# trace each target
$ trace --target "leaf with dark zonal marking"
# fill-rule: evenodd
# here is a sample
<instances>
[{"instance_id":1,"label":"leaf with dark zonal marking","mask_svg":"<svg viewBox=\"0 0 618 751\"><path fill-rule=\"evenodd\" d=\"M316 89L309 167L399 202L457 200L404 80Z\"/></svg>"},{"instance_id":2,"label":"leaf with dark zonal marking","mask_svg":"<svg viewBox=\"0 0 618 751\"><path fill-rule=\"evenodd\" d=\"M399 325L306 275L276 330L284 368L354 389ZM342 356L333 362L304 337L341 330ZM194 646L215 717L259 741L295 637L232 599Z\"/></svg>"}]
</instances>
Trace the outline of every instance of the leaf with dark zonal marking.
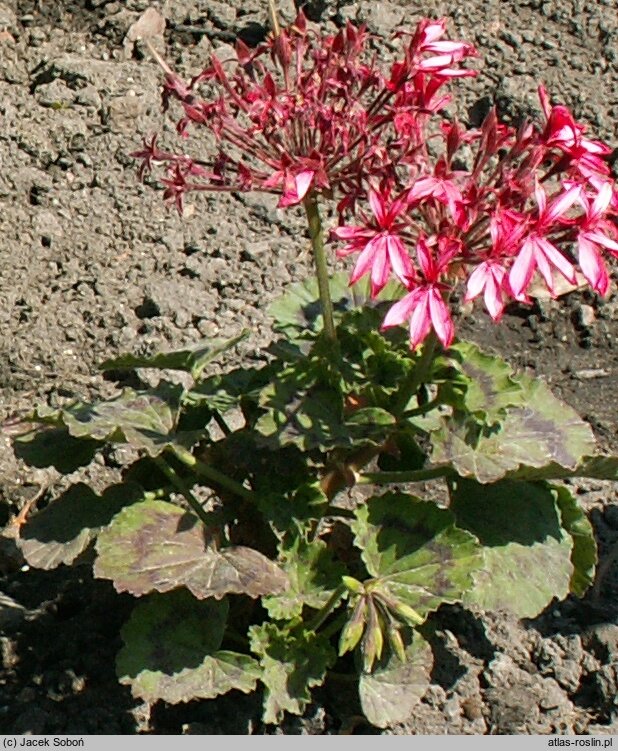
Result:
<instances>
[{"instance_id":1,"label":"leaf with dark zonal marking","mask_svg":"<svg viewBox=\"0 0 618 751\"><path fill-rule=\"evenodd\" d=\"M198 342L195 346L180 350L164 353L158 353L151 356L140 356L128 354L107 360L101 364L101 370L147 368L178 370L189 372L194 380L198 380L207 364L249 336L250 331L246 329L239 335L228 340L217 339Z\"/></svg>"},{"instance_id":2,"label":"leaf with dark zonal marking","mask_svg":"<svg viewBox=\"0 0 618 751\"><path fill-rule=\"evenodd\" d=\"M551 463L546 466L539 468L524 466L508 474L509 479L519 479L532 481L537 480L555 480L573 477L579 477L605 480L618 481L618 457L604 455L584 456L575 469L566 469L555 463Z\"/></svg>"},{"instance_id":3,"label":"leaf with dark zonal marking","mask_svg":"<svg viewBox=\"0 0 618 751\"><path fill-rule=\"evenodd\" d=\"M137 449L144 450L149 456L158 456L166 447L177 444L189 448L203 436L203 431L176 432L175 427L181 396L183 390L181 386L165 383L152 390L138 391L126 388L117 398L92 404L77 404L62 411L62 418L70 433L77 438L88 438L100 441L125 442Z\"/></svg>"},{"instance_id":4,"label":"leaf with dark zonal marking","mask_svg":"<svg viewBox=\"0 0 618 751\"><path fill-rule=\"evenodd\" d=\"M198 601L185 590L177 590L164 595L154 594L137 605L121 633L124 645L117 657L117 673L122 684L130 686L133 696L150 703L162 700L172 704L199 699L210 699L234 689L247 693L255 689L261 671L256 660L248 655L219 650L227 622L228 606L226 601Z\"/></svg>"},{"instance_id":5,"label":"leaf with dark zonal marking","mask_svg":"<svg viewBox=\"0 0 618 751\"><path fill-rule=\"evenodd\" d=\"M573 409L556 398L542 381L527 379L520 379L524 386L527 406L508 410L500 426L492 430L478 431L474 421L459 417L444 418L442 426L433 436L432 463L437 464L451 464L462 477L473 477L483 483L495 482L522 466L542 468L553 463L574 471L582 459L593 451L595 442L590 426L582 420Z\"/></svg>"},{"instance_id":6,"label":"leaf with dark zonal marking","mask_svg":"<svg viewBox=\"0 0 618 751\"><path fill-rule=\"evenodd\" d=\"M26 560L31 567L47 570L55 568L61 564L69 565L82 553L96 537L100 529L108 524L116 513L126 506L134 503L143 498L143 488L129 482L108 487L100 497L85 484L79 483L72 486L41 511L34 514L20 530L19 546Z\"/></svg>"},{"instance_id":7,"label":"leaf with dark zonal marking","mask_svg":"<svg viewBox=\"0 0 618 751\"><path fill-rule=\"evenodd\" d=\"M288 584L287 576L269 559L254 549L241 546L230 546L219 550L207 542L208 532L195 516L172 504L162 501L149 500L123 509L100 534L97 543L98 558L94 566L95 577L112 579L117 592L126 591L138 596L154 591L166 592L182 586L187 588L199 599L213 597L218 599L229 593L244 594L254 597L282 592Z\"/></svg>"},{"instance_id":8,"label":"leaf with dark zonal marking","mask_svg":"<svg viewBox=\"0 0 618 751\"><path fill-rule=\"evenodd\" d=\"M436 504L401 493L388 493L380 497L375 497L355 510L356 519L351 525L355 538L355 544L362 550L362 557L370 575L375 578L371 585L371 591L385 594L389 600L413 609L423 619L442 604L460 601L472 584L472 575L482 564L482 556L476 540L470 533L454 526L454 517L449 511L439 508Z\"/></svg>"},{"instance_id":9,"label":"leaf with dark zonal marking","mask_svg":"<svg viewBox=\"0 0 618 751\"><path fill-rule=\"evenodd\" d=\"M572 493L565 487L555 487L553 489L564 529L571 535L573 542L571 557L573 572L570 582L570 591L581 598L594 581L597 559L597 547L592 524Z\"/></svg>"},{"instance_id":10,"label":"leaf with dark zonal marking","mask_svg":"<svg viewBox=\"0 0 618 751\"><path fill-rule=\"evenodd\" d=\"M451 346L444 355L447 362L463 375L464 387L461 397L461 408L478 416L489 424L499 421L503 416L507 407L519 406L525 404L525 394L521 384L514 379L512 368L501 358L485 353L478 347L470 342L460 341Z\"/></svg>"},{"instance_id":11,"label":"leaf with dark zonal marking","mask_svg":"<svg viewBox=\"0 0 618 751\"><path fill-rule=\"evenodd\" d=\"M507 610L520 617L534 617L546 607L555 596L562 600L568 593L574 569L571 561L573 540L563 527L555 496L548 487L541 484L506 480L487 486L474 480L457 480L450 507L456 518L457 524L475 534L484 546L485 566L474 574L475 586L465 595L464 603L476 605L488 610Z\"/></svg>"},{"instance_id":12,"label":"leaf with dark zonal marking","mask_svg":"<svg viewBox=\"0 0 618 751\"><path fill-rule=\"evenodd\" d=\"M260 666L262 670L261 680L265 687L263 722L268 723L278 723L283 719L284 711L300 716L311 699L310 689L323 683L327 669L336 661L336 654L327 638L318 633L303 630L302 625L290 630L272 623L267 622L257 626L252 626L249 630L251 649L260 659Z\"/></svg>"},{"instance_id":13,"label":"leaf with dark zonal marking","mask_svg":"<svg viewBox=\"0 0 618 751\"><path fill-rule=\"evenodd\" d=\"M418 632L414 632L412 644L406 649L406 661L402 663L397 656L391 656L387 663L371 673L362 673L359 682L359 692L362 709L369 722L380 728L385 728L396 723L403 722L408 719L430 685L430 675L433 664L433 656L429 644Z\"/></svg>"}]
</instances>

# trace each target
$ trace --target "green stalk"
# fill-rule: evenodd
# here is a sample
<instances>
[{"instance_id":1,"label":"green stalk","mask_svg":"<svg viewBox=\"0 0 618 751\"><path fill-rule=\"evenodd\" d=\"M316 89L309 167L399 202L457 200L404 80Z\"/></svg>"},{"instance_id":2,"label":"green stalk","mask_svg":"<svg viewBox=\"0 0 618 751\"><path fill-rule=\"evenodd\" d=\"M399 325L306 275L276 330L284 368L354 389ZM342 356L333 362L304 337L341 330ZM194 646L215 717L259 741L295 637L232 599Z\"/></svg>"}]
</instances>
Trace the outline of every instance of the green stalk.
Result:
<instances>
[{"instance_id":1,"label":"green stalk","mask_svg":"<svg viewBox=\"0 0 618 751\"><path fill-rule=\"evenodd\" d=\"M211 526L211 521L208 515L204 510L200 502L193 494L189 487L170 465L160 456L153 458L156 464L183 496L200 519L207 527Z\"/></svg>"},{"instance_id":2,"label":"green stalk","mask_svg":"<svg viewBox=\"0 0 618 751\"><path fill-rule=\"evenodd\" d=\"M315 633L324 622L337 605L344 594L346 590L345 586L342 584L334 590L332 594L326 603L318 612L315 616L307 625L307 629Z\"/></svg>"},{"instance_id":3,"label":"green stalk","mask_svg":"<svg viewBox=\"0 0 618 751\"><path fill-rule=\"evenodd\" d=\"M329 285L329 276L324 245L323 230L315 192L311 191L305 198L303 202L307 218L314 259L320 299L324 322L324 330L330 341L336 342L336 335L333 314L333 307Z\"/></svg>"},{"instance_id":4,"label":"green stalk","mask_svg":"<svg viewBox=\"0 0 618 751\"><path fill-rule=\"evenodd\" d=\"M402 385L400 396L394 413L398 414L402 412L412 396L417 393L420 387L426 380L429 374L433 360L437 342L437 338L435 333L432 329L424 341L420 356L408 382Z\"/></svg>"},{"instance_id":5,"label":"green stalk","mask_svg":"<svg viewBox=\"0 0 618 751\"><path fill-rule=\"evenodd\" d=\"M374 484L378 485L391 484L398 484L422 482L427 480L451 476L455 473L451 468L446 466L417 470L367 473L360 475L357 480L357 484Z\"/></svg>"},{"instance_id":6,"label":"green stalk","mask_svg":"<svg viewBox=\"0 0 618 751\"><path fill-rule=\"evenodd\" d=\"M191 468L200 476L217 484L242 498L252 501L254 500L254 494L244 486L213 467L199 460L189 451L179 446L172 446L172 450L175 456L186 466Z\"/></svg>"}]
</instances>

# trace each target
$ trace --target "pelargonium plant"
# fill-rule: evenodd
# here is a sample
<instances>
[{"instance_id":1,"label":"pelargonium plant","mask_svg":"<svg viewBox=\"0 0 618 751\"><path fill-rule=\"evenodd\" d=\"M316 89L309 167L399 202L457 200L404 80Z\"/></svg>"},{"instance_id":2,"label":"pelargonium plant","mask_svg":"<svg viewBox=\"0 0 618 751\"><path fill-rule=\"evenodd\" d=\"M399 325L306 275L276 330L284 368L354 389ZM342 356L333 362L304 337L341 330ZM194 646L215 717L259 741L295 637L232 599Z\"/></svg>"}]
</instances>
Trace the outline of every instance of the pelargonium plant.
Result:
<instances>
[{"instance_id":1,"label":"pelargonium plant","mask_svg":"<svg viewBox=\"0 0 618 751\"><path fill-rule=\"evenodd\" d=\"M162 378L156 387L125 388L112 400L36 410L13 429L15 451L33 466L52 465L67 475L113 444L132 449L120 481L99 495L82 483L71 486L21 526L20 545L30 565L46 568L83 561L94 548L94 573L139 599L124 632L117 673L137 698L174 703L262 687L265 723L280 723L285 712L303 714L315 687L338 688L357 676L360 705L370 723L382 727L407 719L429 684L436 610L446 604L509 610L522 617L536 616L555 598L583 595L595 576L596 550L591 524L563 479L578 476L617 479L618 458L596 455L592 430L540 380L516 373L502 359L455 337L454 311L479 297L497 324L508 302L530 303L533 283L557 296L560 277L604 295L609 289L608 261L618 254L618 192L606 160L610 147L585 135L585 127L539 87L541 122L501 123L492 109L479 128L465 126L447 114L452 80L476 75L466 62L478 54L472 45L446 38L446 20L421 20L414 31L397 34L402 56L387 68L370 49L368 29L349 23L334 35L321 35L300 13L291 27L281 30L273 13L273 33L254 49L238 40L233 60L212 59L188 82L152 50L165 73L163 105L180 107L177 129L183 147L200 128L215 140L212 154L162 149L155 135L137 153L143 175L158 169L165 199L182 211L187 193L209 191L263 191L276 194L282 209L305 208L316 278L293 286L271 308L276 336L261 367L216 368L217 357L239 340L197 342L195 347L146 357L127 355L103 363L107 370L159 368ZM330 272L327 253L352 260L351 274ZM332 202L338 222L325 233L320 206ZM189 374L181 386L167 374L176 368Z\"/></svg>"}]
</instances>

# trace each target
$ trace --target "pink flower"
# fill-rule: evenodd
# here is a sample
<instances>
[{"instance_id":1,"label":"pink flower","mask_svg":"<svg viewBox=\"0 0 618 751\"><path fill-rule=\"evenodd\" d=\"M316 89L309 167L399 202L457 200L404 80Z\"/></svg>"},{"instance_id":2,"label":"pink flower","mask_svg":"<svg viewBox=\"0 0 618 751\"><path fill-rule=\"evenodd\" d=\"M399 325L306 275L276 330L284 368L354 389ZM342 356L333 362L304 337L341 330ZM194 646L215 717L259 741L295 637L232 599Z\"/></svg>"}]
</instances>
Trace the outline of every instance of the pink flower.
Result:
<instances>
[{"instance_id":1,"label":"pink flower","mask_svg":"<svg viewBox=\"0 0 618 751\"><path fill-rule=\"evenodd\" d=\"M509 273L509 284L516 299L522 299L536 269L538 269L552 295L555 294L552 272L552 267L556 269L571 283L575 283L575 269L569 260L547 239L547 235L554 225L568 210L581 194L581 187L575 184L559 195L548 205L547 196L543 188L537 183L535 193L538 206L537 219L531 221L528 233Z\"/></svg>"},{"instance_id":2,"label":"pink flower","mask_svg":"<svg viewBox=\"0 0 618 751\"><path fill-rule=\"evenodd\" d=\"M411 291L390 308L382 324L382 330L409 321L410 345L413 350L423 341L432 328L445 348L451 345L454 337L454 328L448 306L442 296L443 291L449 288L438 280L448 264L460 250L460 245L449 238L438 238L438 259L434 258L428 243L422 235L418 238L417 251L419 266L425 282L418 284L411 278L407 279L406 287Z\"/></svg>"},{"instance_id":3,"label":"pink flower","mask_svg":"<svg viewBox=\"0 0 618 751\"><path fill-rule=\"evenodd\" d=\"M542 107L547 118L547 123L542 137L547 147L555 147L561 150L570 163L574 167L585 177L596 175L609 175L609 168L604 159L612 152L611 148L602 142L588 139L583 136L586 127L577 123L568 109L563 104L551 107L546 89L541 85L538 90Z\"/></svg>"},{"instance_id":4,"label":"pink flower","mask_svg":"<svg viewBox=\"0 0 618 751\"><path fill-rule=\"evenodd\" d=\"M404 226L398 219L406 207L405 197L400 197L389 203L387 196L370 189L368 195L368 200L374 215L374 220L368 220L364 226L344 226L333 229L332 234L339 239L348 241L345 247L337 251L338 257L344 257L352 253L361 251L350 280L350 284L354 284L367 273L371 272L371 297L377 296L387 283L391 270L404 284L413 274L413 268L408 253L402 240L398 233Z\"/></svg>"},{"instance_id":5,"label":"pink flower","mask_svg":"<svg viewBox=\"0 0 618 751\"><path fill-rule=\"evenodd\" d=\"M492 318L497 321L501 318L504 306L503 294L511 294L506 266L512 256L521 245L522 237L526 229L526 224L521 214L507 210L500 210L493 214L490 221L490 233L492 245L486 259L477 266L469 277L464 301L469 302L483 293L485 305Z\"/></svg>"},{"instance_id":6,"label":"pink flower","mask_svg":"<svg viewBox=\"0 0 618 751\"><path fill-rule=\"evenodd\" d=\"M601 187L595 198L591 201L585 194L581 193L579 199L584 209L585 214L581 222L577 239L579 264L585 277L593 289L603 296L607 293L609 286L609 277L600 250L605 249L618 256L618 242L611 237L616 235L615 226L604 217L612 199L613 190L611 184L606 182Z\"/></svg>"}]
</instances>

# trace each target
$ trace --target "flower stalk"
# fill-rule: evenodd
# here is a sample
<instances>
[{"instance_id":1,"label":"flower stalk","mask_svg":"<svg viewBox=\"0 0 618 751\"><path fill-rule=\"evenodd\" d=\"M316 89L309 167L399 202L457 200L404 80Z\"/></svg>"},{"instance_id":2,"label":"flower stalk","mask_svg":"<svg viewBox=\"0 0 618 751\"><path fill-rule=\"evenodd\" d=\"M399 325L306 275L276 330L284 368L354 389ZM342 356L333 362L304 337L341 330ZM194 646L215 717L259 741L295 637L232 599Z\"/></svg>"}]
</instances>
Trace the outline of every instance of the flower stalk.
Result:
<instances>
[{"instance_id":1,"label":"flower stalk","mask_svg":"<svg viewBox=\"0 0 618 751\"><path fill-rule=\"evenodd\" d=\"M330 293L328 268L324 246L324 237L317 199L315 192L311 191L305 198L303 202L306 214L311 242L324 323L324 330L329 340L336 342L336 334L333 313L333 305Z\"/></svg>"}]
</instances>

